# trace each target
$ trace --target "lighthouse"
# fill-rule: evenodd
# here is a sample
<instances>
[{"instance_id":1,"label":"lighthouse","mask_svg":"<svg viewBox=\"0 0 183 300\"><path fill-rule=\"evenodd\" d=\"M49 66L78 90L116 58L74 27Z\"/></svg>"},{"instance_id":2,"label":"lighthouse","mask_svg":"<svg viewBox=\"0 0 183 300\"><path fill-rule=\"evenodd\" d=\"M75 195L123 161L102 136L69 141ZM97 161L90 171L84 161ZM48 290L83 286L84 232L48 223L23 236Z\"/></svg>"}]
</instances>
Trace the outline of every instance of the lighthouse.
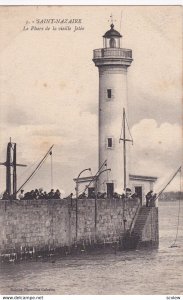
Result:
<instances>
[{"instance_id":1,"label":"lighthouse","mask_svg":"<svg viewBox=\"0 0 183 300\"><path fill-rule=\"evenodd\" d=\"M93 61L98 68L99 74L99 145L98 149L99 161L99 170L103 165L102 169L103 171L99 177L98 182L98 192L106 192L109 197L115 192L122 192L124 187L128 182L129 175L128 170L128 162L125 167L124 162L123 144L120 140L122 127L122 119L124 110L127 115L127 71L132 62L132 50L123 48L121 48L121 43L122 35L114 28L114 24L112 23L109 30L103 35L103 48L93 50ZM124 178L124 168L126 168L126 178ZM104 171L106 167L112 171Z\"/></svg>"}]
</instances>

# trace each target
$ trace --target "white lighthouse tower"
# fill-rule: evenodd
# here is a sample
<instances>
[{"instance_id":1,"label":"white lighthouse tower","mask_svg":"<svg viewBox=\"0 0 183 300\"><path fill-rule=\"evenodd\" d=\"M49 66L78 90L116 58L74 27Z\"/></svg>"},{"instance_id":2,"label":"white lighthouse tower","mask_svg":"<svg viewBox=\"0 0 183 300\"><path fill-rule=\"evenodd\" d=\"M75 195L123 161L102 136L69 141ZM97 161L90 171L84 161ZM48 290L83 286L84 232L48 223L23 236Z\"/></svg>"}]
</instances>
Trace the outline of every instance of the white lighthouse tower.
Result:
<instances>
[{"instance_id":1,"label":"white lighthouse tower","mask_svg":"<svg viewBox=\"0 0 183 300\"><path fill-rule=\"evenodd\" d=\"M108 165L104 164L103 169L110 168L112 172L104 172L99 176L98 189L101 192L105 192L110 196L116 191L122 191L124 187L124 179L127 185L129 176L128 171L128 165L127 167L126 178L124 178L124 166L123 143L119 143L120 136L122 125L122 119L124 110L127 111L127 70L132 61L132 50L121 48L120 43L122 37L120 33L114 29L114 25L112 23L110 29L103 35L103 48L94 50L94 55L93 60L99 71L99 169L106 160Z\"/></svg>"}]
</instances>

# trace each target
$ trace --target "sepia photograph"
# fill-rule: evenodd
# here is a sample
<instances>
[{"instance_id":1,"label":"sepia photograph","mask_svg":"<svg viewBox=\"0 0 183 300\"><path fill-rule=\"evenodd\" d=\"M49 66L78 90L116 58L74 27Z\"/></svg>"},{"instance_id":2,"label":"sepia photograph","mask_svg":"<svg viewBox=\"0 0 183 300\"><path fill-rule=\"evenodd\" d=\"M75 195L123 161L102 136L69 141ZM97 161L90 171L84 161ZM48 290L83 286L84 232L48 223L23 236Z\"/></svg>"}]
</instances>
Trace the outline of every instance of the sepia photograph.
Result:
<instances>
[{"instance_id":1,"label":"sepia photograph","mask_svg":"<svg viewBox=\"0 0 183 300\"><path fill-rule=\"evenodd\" d=\"M52 5L11 6L0 5L0 199L0 295L19 295L21 299L43 299L44 295L125 295L167 295L178 295L183 296L183 237L182 140L182 7L178 5L151 6L103 5L82 6ZM21 295L37 295L37 298L22 298Z\"/></svg>"}]
</instances>

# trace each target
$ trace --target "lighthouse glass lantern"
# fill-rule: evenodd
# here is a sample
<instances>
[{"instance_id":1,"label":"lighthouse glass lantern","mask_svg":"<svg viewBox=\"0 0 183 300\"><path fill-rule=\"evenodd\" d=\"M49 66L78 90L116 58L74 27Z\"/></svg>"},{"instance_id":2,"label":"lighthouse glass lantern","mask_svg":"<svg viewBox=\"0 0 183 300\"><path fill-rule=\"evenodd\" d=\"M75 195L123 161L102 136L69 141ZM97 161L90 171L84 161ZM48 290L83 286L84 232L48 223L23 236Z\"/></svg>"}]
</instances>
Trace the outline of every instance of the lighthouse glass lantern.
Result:
<instances>
[{"instance_id":1,"label":"lighthouse glass lantern","mask_svg":"<svg viewBox=\"0 0 183 300\"><path fill-rule=\"evenodd\" d=\"M115 25L111 24L111 29L106 32L103 37L103 47L106 48L120 48L120 38L122 37L120 33L114 29L114 26Z\"/></svg>"}]
</instances>

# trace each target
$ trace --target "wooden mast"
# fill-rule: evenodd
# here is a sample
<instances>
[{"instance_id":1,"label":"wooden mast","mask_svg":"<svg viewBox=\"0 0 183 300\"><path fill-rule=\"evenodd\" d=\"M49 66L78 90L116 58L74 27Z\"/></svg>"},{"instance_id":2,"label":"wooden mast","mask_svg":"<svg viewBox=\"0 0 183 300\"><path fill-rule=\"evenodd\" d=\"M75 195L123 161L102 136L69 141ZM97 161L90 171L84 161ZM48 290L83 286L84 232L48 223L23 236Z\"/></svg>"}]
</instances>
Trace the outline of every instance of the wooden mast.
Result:
<instances>
[{"instance_id":1,"label":"wooden mast","mask_svg":"<svg viewBox=\"0 0 183 300\"><path fill-rule=\"evenodd\" d=\"M124 191L126 191L126 128L125 124L126 126L125 119L125 110L123 107L123 152L124 168Z\"/></svg>"},{"instance_id":2,"label":"wooden mast","mask_svg":"<svg viewBox=\"0 0 183 300\"><path fill-rule=\"evenodd\" d=\"M12 143L10 137L10 142L8 143L7 148L6 161L2 163L0 163L0 165L2 165L6 167L6 192L9 199L12 195L15 196L16 196L17 190L17 176L16 167L18 166L25 167L28 165L21 164L17 164L16 161L16 143ZM13 180L12 178L13 175Z\"/></svg>"},{"instance_id":3,"label":"wooden mast","mask_svg":"<svg viewBox=\"0 0 183 300\"><path fill-rule=\"evenodd\" d=\"M16 143L14 143L13 156L13 164L12 162L13 168L13 197L14 195L16 199L17 184L17 178L16 165L17 167L16 160Z\"/></svg>"},{"instance_id":4,"label":"wooden mast","mask_svg":"<svg viewBox=\"0 0 183 300\"><path fill-rule=\"evenodd\" d=\"M4 164L6 167L6 191L9 197L11 195L12 189L11 173L11 147L12 149L11 138L10 141L7 146L7 151L6 162Z\"/></svg>"},{"instance_id":5,"label":"wooden mast","mask_svg":"<svg viewBox=\"0 0 183 300\"><path fill-rule=\"evenodd\" d=\"M127 172L126 159L126 142L132 142L133 144L133 140L127 139L126 136L126 119L125 108L123 108L123 120L122 124L123 134L123 138L120 138L119 142L121 139L123 142L123 153L124 175L123 173L124 179L124 188L125 196L123 200L123 217L124 229L124 233L126 230L126 218L125 214L126 208L126 195L127 181L127 177L126 170Z\"/></svg>"},{"instance_id":6,"label":"wooden mast","mask_svg":"<svg viewBox=\"0 0 183 300\"><path fill-rule=\"evenodd\" d=\"M123 138L120 137L119 141L122 140L123 142L123 156L124 172L124 190L126 193L127 181L127 177L126 173L127 169L126 162L126 142L132 142L133 144L133 140L131 139L127 139L126 136L126 117L125 108L123 108L123 120L122 124L123 134ZM130 134L131 136L131 133Z\"/></svg>"}]
</instances>

